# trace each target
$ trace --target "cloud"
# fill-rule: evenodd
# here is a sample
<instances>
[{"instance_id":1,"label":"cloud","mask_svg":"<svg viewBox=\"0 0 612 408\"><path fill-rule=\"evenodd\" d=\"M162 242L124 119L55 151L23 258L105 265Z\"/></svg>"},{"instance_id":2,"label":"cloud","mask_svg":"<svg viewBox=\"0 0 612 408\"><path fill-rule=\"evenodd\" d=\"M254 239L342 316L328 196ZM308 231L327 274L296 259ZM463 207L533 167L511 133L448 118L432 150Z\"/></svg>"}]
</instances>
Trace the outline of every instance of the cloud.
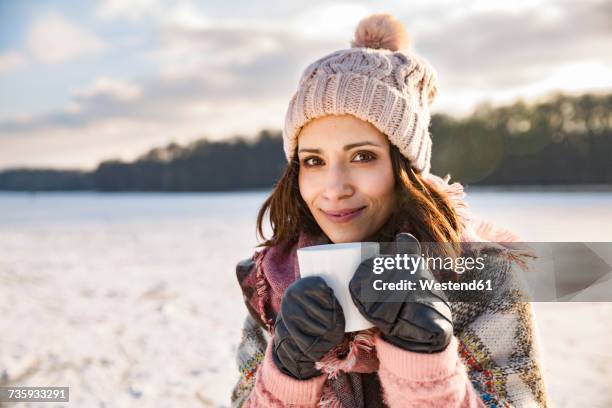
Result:
<instances>
[{"instance_id":1,"label":"cloud","mask_svg":"<svg viewBox=\"0 0 612 408\"><path fill-rule=\"evenodd\" d=\"M120 0L100 0L95 12L96 16L101 19L108 20L118 19L122 18L132 22L136 22L141 21L147 18L162 18L171 5L167 1L161 0L133 0L128 2Z\"/></svg>"},{"instance_id":2,"label":"cloud","mask_svg":"<svg viewBox=\"0 0 612 408\"><path fill-rule=\"evenodd\" d=\"M158 117L153 115L137 116L120 116L94 117L86 123L75 126L48 125L44 127L33 127L25 128L16 136L14 132L6 131L0 126L0 168L19 166L41 166L93 168L102 160L113 158L131 160L153 147L175 142L183 144L200 137L218 139L224 135L229 125L233 134L251 135L263 128L277 128L276 124L282 119L285 100L277 104L273 101L263 100L255 106L249 103L236 102L228 103L193 103L174 108L172 112L173 120L165 116Z\"/></svg>"},{"instance_id":3,"label":"cloud","mask_svg":"<svg viewBox=\"0 0 612 408\"><path fill-rule=\"evenodd\" d=\"M446 99L445 93L479 94L483 97L512 89L520 89L537 82L550 84L549 78L561 67L586 61L601 65L612 65L612 55L607 50L612 31L612 4L601 1L574 2L570 1L523 1L513 4L472 1L464 7L455 7L444 1L435 4L423 3L394 13L407 23L418 53L430 60L439 73L441 84L440 100ZM336 49L347 47L355 24L372 4L367 2L367 6L326 4L310 7L307 12L296 14L284 19L251 21L234 17L195 28L178 26L166 27L160 32L161 46L157 55L162 74L170 79L203 76L215 77L218 85L230 88L239 84L249 89L262 87L290 89L294 86L300 71L312 60ZM323 16L331 10L333 16L342 15L345 23L331 27ZM476 100L472 99L453 106L472 107ZM241 83L244 78L258 78L253 85Z\"/></svg>"},{"instance_id":4,"label":"cloud","mask_svg":"<svg viewBox=\"0 0 612 408\"><path fill-rule=\"evenodd\" d=\"M82 102L84 103L88 103L95 100L104 100L129 101L137 99L141 94L141 90L139 86L133 82L115 79L108 77L97 77L92 85L84 89L74 91L73 96L76 103Z\"/></svg>"},{"instance_id":5,"label":"cloud","mask_svg":"<svg viewBox=\"0 0 612 408\"><path fill-rule=\"evenodd\" d=\"M348 41L339 41L335 38L306 38L281 26L255 25L242 21L196 29L173 28L165 30L160 39L160 48L152 55L159 67L161 76L168 79L180 80L190 78L198 78L229 90L233 94L232 90L241 91L248 97L251 86L263 87L260 92L278 94L279 90L289 88L287 80L291 79L291 86L294 86L302 69L304 69L308 61L347 45Z\"/></svg>"},{"instance_id":6,"label":"cloud","mask_svg":"<svg viewBox=\"0 0 612 408\"><path fill-rule=\"evenodd\" d=\"M351 34L354 30L357 22L374 11L367 6L359 4L341 3L335 3L331 2L320 5L311 7L304 10L288 21L288 25L294 32L305 37L318 38L328 38L333 37L342 38L346 38L347 34Z\"/></svg>"},{"instance_id":7,"label":"cloud","mask_svg":"<svg viewBox=\"0 0 612 408\"><path fill-rule=\"evenodd\" d=\"M118 0L101 0L95 11L95 16L100 19L106 21L122 19L134 23L139 23L149 21L161 26L178 26L188 28L200 28L211 22L195 1L187 0L134 0L130 1Z\"/></svg>"},{"instance_id":8,"label":"cloud","mask_svg":"<svg viewBox=\"0 0 612 408\"><path fill-rule=\"evenodd\" d=\"M43 115L0 122L0 166L10 166L18 156L20 163L28 165L77 166L90 168L103 159L117 156L130 160L153 146L175 141L184 143L203 136L218 139L237 134L252 136L262 128L277 128L281 127L288 100L306 61L338 48L340 44L321 40L307 40L294 34L272 30L212 28L185 31L175 28L165 33L163 50L151 56L164 67L157 76L131 81L120 80L106 76L100 77L87 86L73 91L70 105ZM168 75L169 69L175 65L175 75ZM190 55L195 56L189 65L186 60Z\"/></svg>"},{"instance_id":9,"label":"cloud","mask_svg":"<svg viewBox=\"0 0 612 408\"><path fill-rule=\"evenodd\" d=\"M239 120L227 121L224 131L218 121L214 128L217 136L231 134L248 126L253 129L247 134L255 134L258 130L255 124L265 122L274 127L280 127L286 105L297 84L298 78L307 61L338 48L339 44L333 42L308 40L286 33L251 30L206 29L172 36L172 45L168 44L152 56L161 63L166 60L166 65L157 76L131 81L119 80L108 77L99 77L85 88L73 90L71 103L66 107L33 117L28 120L18 119L0 121L0 132L26 133L49 127L79 128L107 118L128 118L145 121L152 117L174 123L185 119L185 112L193 112L193 106L204 106L208 104L217 109L233 110ZM251 116L249 110L256 111L262 106L273 106L280 108L275 115L268 109L264 118L245 125L240 122ZM201 131L212 131L211 120L200 124ZM225 47L227 52L220 52L214 47ZM255 52L258 43L262 48Z\"/></svg>"},{"instance_id":10,"label":"cloud","mask_svg":"<svg viewBox=\"0 0 612 408\"><path fill-rule=\"evenodd\" d=\"M0 75L4 74L17 69L25 65L25 58L22 53L15 51L9 51L4 53L0 53Z\"/></svg>"},{"instance_id":11,"label":"cloud","mask_svg":"<svg viewBox=\"0 0 612 408\"><path fill-rule=\"evenodd\" d=\"M520 86L544 79L556 68L561 65L586 60L612 64L612 55L608 52L609 39L612 34L612 4L600 1L571 2L565 1L541 7L521 9L511 13L497 10L487 10L440 22L441 29L420 33L415 44L439 71L441 82L450 89L464 89L472 87L487 88L491 90Z\"/></svg>"},{"instance_id":12,"label":"cloud","mask_svg":"<svg viewBox=\"0 0 612 408\"><path fill-rule=\"evenodd\" d=\"M37 18L31 25L27 38L27 47L30 54L41 62L50 64L63 62L83 55L99 53L107 48L107 44L93 33L66 18L60 14L54 13L50 13Z\"/></svg>"},{"instance_id":13,"label":"cloud","mask_svg":"<svg viewBox=\"0 0 612 408\"><path fill-rule=\"evenodd\" d=\"M209 21L201 25L166 25L156 30L158 47L148 55L152 65L159 67L158 75L127 84L103 78L89 88L75 93L73 105L82 107L81 112L56 112L31 123L43 126L46 121L74 126L120 112L126 116L155 114L170 117L181 104L212 102L230 103L250 100L255 105L259 100L288 99L293 92L302 69L314 59L340 48L347 47L353 30L346 23L344 29L325 36L312 35L303 30L306 21L316 21L317 30L324 32L327 23L316 17L329 8L355 17L368 11L362 6L325 5L309 8L308 16L300 14L287 19L269 20L248 20L235 17ZM427 3L420 5L418 17L395 13L410 27L419 27L413 34L418 53L430 59L439 72L442 85L438 104L446 98L453 105L472 106L477 95L491 95L546 80L560 67L590 58L605 59L604 42L610 32L605 3L599 2L541 4L535 8L526 3L510 11L473 2L470 13L441 12L435 29L419 22L430 17ZM129 17L140 18L182 8L196 7L190 2L174 2L144 0L129 2L105 0L98 12L109 18ZM461 103L450 95L467 95L471 98ZM566 28L577 17L586 24L574 22L572 31Z\"/></svg>"},{"instance_id":14,"label":"cloud","mask_svg":"<svg viewBox=\"0 0 612 408\"><path fill-rule=\"evenodd\" d=\"M132 117L144 121L149 115L180 121L181 111L192 104L203 106L208 103L232 105L287 102L294 90L300 73L309 62L325 54L347 46L352 32L342 35L312 36L295 28L307 18L302 15L280 21L250 21L238 18L223 19L203 26L167 25L157 30L159 47L149 54L152 64L159 67L159 75L130 82L100 77L91 86L73 93L73 100L68 108L37 117L29 121L6 121L0 124L0 128L24 131L49 125L77 127L108 117ZM513 89L523 89L528 85L547 80L560 67L587 56L600 55L593 51L609 29L603 21L601 3L574 7L569 3L560 8L529 8L527 4L511 12L490 8L478 9L471 14L450 13L440 17L438 30L428 30L426 25L410 24L422 28L414 34L419 53L431 60L441 75L442 89L436 105L451 109L458 106L469 108L487 95L504 94ZM148 8L158 11L169 5L162 1L129 3L106 1L116 7L114 13L145 13ZM572 15L591 19L592 23L576 27L575 31L567 35L565 27ZM329 5L312 8L310 15L316 16ZM354 13L362 13L365 8L348 8ZM427 16L427 10L423 7L421 16Z\"/></svg>"}]
</instances>

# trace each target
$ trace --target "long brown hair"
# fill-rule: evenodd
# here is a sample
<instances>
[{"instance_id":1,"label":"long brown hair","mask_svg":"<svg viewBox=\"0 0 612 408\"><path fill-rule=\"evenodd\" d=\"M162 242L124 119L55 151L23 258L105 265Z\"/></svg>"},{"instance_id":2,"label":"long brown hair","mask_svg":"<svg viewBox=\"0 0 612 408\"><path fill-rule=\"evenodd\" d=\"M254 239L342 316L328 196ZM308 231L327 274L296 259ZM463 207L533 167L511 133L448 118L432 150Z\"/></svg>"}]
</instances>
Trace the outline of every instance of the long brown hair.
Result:
<instances>
[{"instance_id":1,"label":"long brown hair","mask_svg":"<svg viewBox=\"0 0 612 408\"><path fill-rule=\"evenodd\" d=\"M408 160L401 154L396 146L390 144L390 154L395 181L396 207L393 213L377 234L376 242L391 242L400 228L409 226L411 232L420 242L443 243L458 243L461 231L458 215L445 195L426 182L420 174L414 172ZM301 232L316 235L323 234L300 194L298 178L300 165L295 153L294 159L289 163L270 196L265 201L259 211L257 219L257 235L265 241L259 246L272 246L285 242L298 239ZM263 231L266 213L268 213L273 236L267 240ZM456 250L442 250L450 256L456 255ZM443 245L444 248L456 248L453 246Z\"/></svg>"}]
</instances>

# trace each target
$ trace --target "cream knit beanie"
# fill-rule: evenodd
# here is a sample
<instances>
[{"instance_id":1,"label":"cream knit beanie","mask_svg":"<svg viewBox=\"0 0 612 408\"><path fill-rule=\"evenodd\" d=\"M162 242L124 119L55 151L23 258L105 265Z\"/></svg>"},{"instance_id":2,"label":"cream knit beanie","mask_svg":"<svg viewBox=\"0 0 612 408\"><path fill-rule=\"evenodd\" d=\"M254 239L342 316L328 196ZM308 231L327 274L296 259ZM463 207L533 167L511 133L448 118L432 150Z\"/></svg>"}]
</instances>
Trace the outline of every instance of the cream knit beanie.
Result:
<instances>
[{"instance_id":1,"label":"cream knit beanie","mask_svg":"<svg viewBox=\"0 0 612 408\"><path fill-rule=\"evenodd\" d=\"M310 120L327 115L349 114L370 123L387 136L390 140L409 161L415 170L424 174L429 174L432 142L429 133L430 113L429 108L437 93L437 75L428 62L409 51L409 40L403 25L389 14L374 14L362 20L357 27L351 48L337 51L315 61L306 68L301 77L298 89L291 99L286 115L283 135L284 149L287 159L291 161L295 152L299 132Z\"/></svg>"}]
</instances>

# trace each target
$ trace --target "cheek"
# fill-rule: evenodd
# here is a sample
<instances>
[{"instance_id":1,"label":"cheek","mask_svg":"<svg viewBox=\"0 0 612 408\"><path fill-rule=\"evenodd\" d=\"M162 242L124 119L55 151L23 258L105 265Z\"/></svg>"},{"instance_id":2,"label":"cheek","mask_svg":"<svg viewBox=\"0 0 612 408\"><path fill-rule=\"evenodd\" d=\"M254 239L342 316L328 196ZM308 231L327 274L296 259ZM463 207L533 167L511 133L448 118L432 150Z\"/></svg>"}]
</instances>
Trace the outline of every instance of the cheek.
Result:
<instances>
[{"instance_id":1,"label":"cheek","mask_svg":"<svg viewBox=\"0 0 612 408\"><path fill-rule=\"evenodd\" d=\"M316 183L313 177L309 176L303 172L299 172L298 183L301 197L306 203L310 207L312 201L316 195Z\"/></svg>"},{"instance_id":2,"label":"cheek","mask_svg":"<svg viewBox=\"0 0 612 408\"><path fill-rule=\"evenodd\" d=\"M360 189L362 192L373 200L380 202L381 205L389 204L394 194L395 181L391 169L383 168L379 171L371 172L360 177Z\"/></svg>"}]
</instances>

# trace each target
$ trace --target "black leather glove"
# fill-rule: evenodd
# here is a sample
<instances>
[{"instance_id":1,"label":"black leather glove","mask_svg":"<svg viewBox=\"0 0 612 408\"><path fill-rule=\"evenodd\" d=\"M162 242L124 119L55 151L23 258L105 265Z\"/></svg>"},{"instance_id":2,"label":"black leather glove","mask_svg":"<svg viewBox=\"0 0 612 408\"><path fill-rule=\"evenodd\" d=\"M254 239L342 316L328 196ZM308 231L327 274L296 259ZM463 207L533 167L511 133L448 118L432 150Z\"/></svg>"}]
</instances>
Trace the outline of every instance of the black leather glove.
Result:
<instances>
[{"instance_id":1,"label":"black leather glove","mask_svg":"<svg viewBox=\"0 0 612 408\"><path fill-rule=\"evenodd\" d=\"M381 331L381 338L403 349L417 352L430 353L442 351L447 347L453 335L453 326L450 306L443 292L432 290L421 290L418 280L434 278L430 271L424 268L418 268L414 274L400 268L387 269L379 275L373 273L373 257L361 263L350 283L349 287L353 301L365 318L377 326ZM406 233L396 235L396 253L420 257L420 245L413 235ZM375 291L371 289L374 281L379 279L388 282L414 281L418 290L386 291ZM395 257L395 255L378 255L382 257Z\"/></svg>"},{"instance_id":2,"label":"black leather glove","mask_svg":"<svg viewBox=\"0 0 612 408\"><path fill-rule=\"evenodd\" d=\"M344 338L345 321L342 309L332 290L320 277L313 276L299 279L287 288L282 299L274 330L273 349L273 356L276 366L284 373L298 379L308 379L320 374L320 370L315 369L315 362L318 361Z\"/></svg>"}]
</instances>

